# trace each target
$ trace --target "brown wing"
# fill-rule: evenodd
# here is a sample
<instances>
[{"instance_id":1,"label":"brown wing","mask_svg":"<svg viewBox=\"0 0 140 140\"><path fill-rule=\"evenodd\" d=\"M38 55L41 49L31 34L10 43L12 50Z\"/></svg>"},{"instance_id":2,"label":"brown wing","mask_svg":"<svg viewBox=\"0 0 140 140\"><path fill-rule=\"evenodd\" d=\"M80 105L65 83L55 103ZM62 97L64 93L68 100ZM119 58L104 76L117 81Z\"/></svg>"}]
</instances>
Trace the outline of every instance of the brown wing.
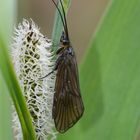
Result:
<instances>
[{"instance_id":1,"label":"brown wing","mask_svg":"<svg viewBox=\"0 0 140 140\"><path fill-rule=\"evenodd\" d=\"M53 104L53 108L52 113L56 128L60 133L64 133L66 131L71 127L79 120L82 115L84 111L84 108L80 92L78 74L77 65L76 61L75 56L67 55L66 57L60 60L57 69L57 73L55 87L55 91Z\"/></svg>"}]
</instances>

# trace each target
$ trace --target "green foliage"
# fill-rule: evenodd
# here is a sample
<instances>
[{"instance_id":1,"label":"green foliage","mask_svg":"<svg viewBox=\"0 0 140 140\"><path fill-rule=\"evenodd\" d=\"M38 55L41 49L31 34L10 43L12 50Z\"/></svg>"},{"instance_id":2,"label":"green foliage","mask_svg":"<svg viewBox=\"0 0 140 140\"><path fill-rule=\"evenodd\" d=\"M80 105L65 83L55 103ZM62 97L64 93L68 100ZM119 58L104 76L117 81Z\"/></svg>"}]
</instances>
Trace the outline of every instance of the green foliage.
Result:
<instances>
[{"instance_id":1,"label":"green foliage","mask_svg":"<svg viewBox=\"0 0 140 140\"><path fill-rule=\"evenodd\" d=\"M10 103L8 102L10 102L8 94L7 88L0 72L0 125L1 123L0 127L1 125L0 130L0 140L12 140L12 134L11 123L10 119L11 121Z\"/></svg>"},{"instance_id":2,"label":"green foliage","mask_svg":"<svg viewBox=\"0 0 140 140\"><path fill-rule=\"evenodd\" d=\"M10 99L8 95L9 92L3 76L1 72L2 70L1 64L0 66L0 125L0 140L11 140L13 139L12 135L11 122L11 112L10 103ZM2 52L1 48L2 38L5 39L5 40L6 47L9 41L9 35L11 32L11 27L12 21L11 17L13 17L14 12L13 5L15 4L13 0L9 2L5 1L1 1L0 4L1 5L0 12L0 16L1 20L0 25L0 52ZM0 54L0 63L2 63L3 59ZM5 18L6 16L8 19L8 20ZM8 9L10 10L7 10Z\"/></svg>"},{"instance_id":3,"label":"green foliage","mask_svg":"<svg viewBox=\"0 0 140 140\"><path fill-rule=\"evenodd\" d=\"M85 112L82 118L77 125L72 128L66 133L59 136L59 140L67 139L68 140L87 140L133 140L137 137L140 126L140 72L140 17L140 0L112 0L109 7L107 12L96 34L92 39L90 46L80 68L80 74L81 90L83 97L85 105Z\"/></svg>"},{"instance_id":4,"label":"green foliage","mask_svg":"<svg viewBox=\"0 0 140 140\"><path fill-rule=\"evenodd\" d=\"M0 13L2 20L0 23L0 69L0 85L1 83L0 90L1 100L4 100L0 102L1 109L0 112L0 121L2 125L0 130L2 134L0 134L0 139L5 140L11 140L12 139L11 134L11 126L9 122L10 122L10 114L8 117L7 115L10 111L10 107L8 108L10 100L9 99L7 94L8 92L11 96L16 109L19 116L20 121L22 125L24 139L29 140L27 139L33 140L31 139L35 139L35 135L33 127L31 121L29 112L27 109L24 98L22 95L22 93L14 72L12 64L10 60L10 55L9 57L8 51L9 41L11 37L11 33L13 25L13 23L15 15L14 15L16 7L15 8L16 5L14 0L12 0L10 3L6 1L2 1L0 2L1 8ZM4 110L2 110L2 106Z\"/></svg>"}]
</instances>

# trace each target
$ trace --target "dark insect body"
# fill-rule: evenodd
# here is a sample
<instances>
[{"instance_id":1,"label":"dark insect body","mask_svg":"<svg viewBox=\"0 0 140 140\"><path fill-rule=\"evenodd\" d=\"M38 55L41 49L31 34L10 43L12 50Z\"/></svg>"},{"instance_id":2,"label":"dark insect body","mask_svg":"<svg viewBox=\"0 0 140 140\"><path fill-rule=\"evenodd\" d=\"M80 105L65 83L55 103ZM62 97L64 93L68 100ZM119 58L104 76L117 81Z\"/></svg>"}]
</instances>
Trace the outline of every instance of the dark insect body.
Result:
<instances>
[{"instance_id":1,"label":"dark insect body","mask_svg":"<svg viewBox=\"0 0 140 140\"><path fill-rule=\"evenodd\" d=\"M56 78L55 87L55 91L54 95L53 104L52 114L55 124L56 128L60 133L64 133L66 131L71 127L79 120L83 113L84 109L84 108L80 92L79 81L78 73L77 64L74 51L72 47L69 43L63 44L63 40L62 39L61 45L62 45L60 49L58 54L58 58L56 63L56 67L55 67L57 71Z\"/></svg>"},{"instance_id":2,"label":"dark insect body","mask_svg":"<svg viewBox=\"0 0 140 140\"><path fill-rule=\"evenodd\" d=\"M55 4L55 5L59 13L63 24L64 30L60 40L60 46L56 53L58 56L55 66L54 72L55 71L57 72L56 75L55 90L53 102L52 116L54 120L56 129L61 133L63 133L65 132L71 127L80 119L83 114L84 110L84 107L81 95L80 90L79 80L77 63L75 54L70 42L69 38L67 25L65 13L63 5L61 0L60 0L60 4L62 9L62 14L58 6L55 2L54 0L51 1ZM45 77L52 73L53 71L52 72L45 76Z\"/></svg>"}]
</instances>

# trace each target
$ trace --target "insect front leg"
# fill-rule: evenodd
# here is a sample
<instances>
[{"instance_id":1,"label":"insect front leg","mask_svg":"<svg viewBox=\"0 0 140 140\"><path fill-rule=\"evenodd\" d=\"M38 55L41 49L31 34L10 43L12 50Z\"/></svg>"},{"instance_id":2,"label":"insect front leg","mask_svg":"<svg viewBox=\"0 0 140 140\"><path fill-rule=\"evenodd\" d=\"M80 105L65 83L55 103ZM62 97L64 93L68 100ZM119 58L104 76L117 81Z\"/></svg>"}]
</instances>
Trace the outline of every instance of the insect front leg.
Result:
<instances>
[{"instance_id":1,"label":"insect front leg","mask_svg":"<svg viewBox=\"0 0 140 140\"><path fill-rule=\"evenodd\" d=\"M59 65L59 63L60 63L62 58L61 57L57 57L59 58L56 60L55 66L51 72L50 72L46 75L38 79L41 80L47 77L51 74L56 71Z\"/></svg>"}]
</instances>

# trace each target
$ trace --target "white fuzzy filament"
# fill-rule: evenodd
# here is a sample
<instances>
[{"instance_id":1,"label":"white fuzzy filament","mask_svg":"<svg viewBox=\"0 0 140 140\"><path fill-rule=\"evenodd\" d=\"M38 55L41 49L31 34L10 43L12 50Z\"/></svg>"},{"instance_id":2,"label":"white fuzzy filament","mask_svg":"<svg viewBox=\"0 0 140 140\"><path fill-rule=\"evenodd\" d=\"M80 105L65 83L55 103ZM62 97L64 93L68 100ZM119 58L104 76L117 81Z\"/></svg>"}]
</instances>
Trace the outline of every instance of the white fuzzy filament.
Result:
<instances>
[{"instance_id":1,"label":"white fuzzy filament","mask_svg":"<svg viewBox=\"0 0 140 140\"><path fill-rule=\"evenodd\" d=\"M32 118L32 122L34 126L36 134L37 139L40 140L46 140L49 136L49 139L55 139L56 137L56 132L53 130L54 126L54 122L52 118L52 108L54 91L55 79L55 73L50 74L50 75L45 78L41 79L38 79L44 76L53 70L55 63L53 60L53 53L51 47L52 45L50 41L45 36L41 34L38 28L32 20L29 23L28 21L24 19L22 23L18 25L18 29L15 29L15 34L14 41L12 45L12 57L16 73L19 80L19 82L23 91L24 96L26 100L27 106L30 112ZM16 112L14 112L13 115L13 127L15 136L17 140L22 140L22 132L19 120Z\"/></svg>"}]
</instances>

